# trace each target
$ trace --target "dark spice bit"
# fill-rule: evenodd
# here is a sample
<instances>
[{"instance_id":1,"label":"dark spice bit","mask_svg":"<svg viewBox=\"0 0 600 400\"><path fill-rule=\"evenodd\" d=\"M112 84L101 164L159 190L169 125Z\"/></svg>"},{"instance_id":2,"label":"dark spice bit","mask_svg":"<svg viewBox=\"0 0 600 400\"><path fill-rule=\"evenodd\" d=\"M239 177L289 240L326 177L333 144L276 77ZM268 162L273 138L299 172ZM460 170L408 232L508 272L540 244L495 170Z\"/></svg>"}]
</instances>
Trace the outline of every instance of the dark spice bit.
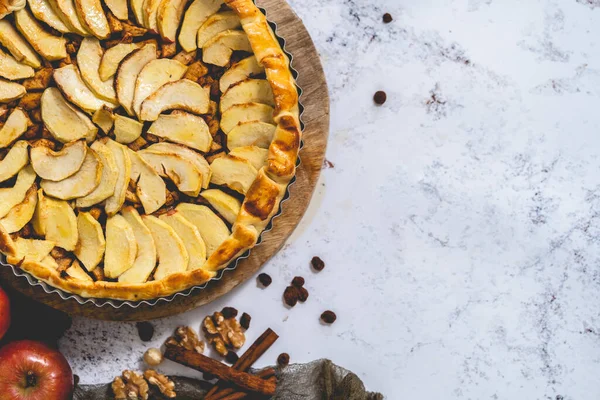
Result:
<instances>
[{"instance_id":1,"label":"dark spice bit","mask_svg":"<svg viewBox=\"0 0 600 400\"><path fill-rule=\"evenodd\" d=\"M233 318L235 318L238 314L238 310L232 307L224 307L221 312L226 319Z\"/></svg>"},{"instance_id":2,"label":"dark spice bit","mask_svg":"<svg viewBox=\"0 0 600 400\"><path fill-rule=\"evenodd\" d=\"M321 271L324 269L325 265L324 261L320 258L317 256L316 256L312 258L311 263L313 269L317 271Z\"/></svg>"},{"instance_id":3,"label":"dark spice bit","mask_svg":"<svg viewBox=\"0 0 600 400\"><path fill-rule=\"evenodd\" d=\"M302 287L298 289L298 300L303 303L308 299L309 295L309 294L306 288Z\"/></svg>"},{"instance_id":4,"label":"dark spice bit","mask_svg":"<svg viewBox=\"0 0 600 400\"><path fill-rule=\"evenodd\" d=\"M386 102L387 98L387 96L385 92L383 91L377 91L374 96L374 102L378 105L382 105Z\"/></svg>"},{"instance_id":5,"label":"dark spice bit","mask_svg":"<svg viewBox=\"0 0 600 400\"><path fill-rule=\"evenodd\" d=\"M231 364L235 364L238 361L239 357L236 352L230 351L229 351L226 356L226 361Z\"/></svg>"},{"instance_id":6,"label":"dark spice bit","mask_svg":"<svg viewBox=\"0 0 600 400\"><path fill-rule=\"evenodd\" d=\"M292 281L292 285L298 288L302 287L305 283L305 279L304 278L300 276L296 276Z\"/></svg>"},{"instance_id":7,"label":"dark spice bit","mask_svg":"<svg viewBox=\"0 0 600 400\"><path fill-rule=\"evenodd\" d=\"M288 286L285 290L283 295L284 299L285 302L288 306L293 307L297 304L299 296L299 293L297 288L293 286Z\"/></svg>"},{"instance_id":8,"label":"dark spice bit","mask_svg":"<svg viewBox=\"0 0 600 400\"><path fill-rule=\"evenodd\" d=\"M392 22L393 19L390 13L385 13L383 16L383 22L387 24L388 23Z\"/></svg>"},{"instance_id":9,"label":"dark spice bit","mask_svg":"<svg viewBox=\"0 0 600 400\"><path fill-rule=\"evenodd\" d=\"M321 314L321 320L326 323L329 324L331 324L335 322L337 318L336 314L332 311L328 310Z\"/></svg>"},{"instance_id":10,"label":"dark spice bit","mask_svg":"<svg viewBox=\"0 0 600 400\"><path fill-rule=\"evenodd\" d=\"M290 358L289 354L285 353L281 353L278 357L277 359L277 363L280 367L284 367L288 365L289 364Z\"/></svg>"},{"instance_id":11,"label":"dark spice bit","mask_svg":"<svg viewBox=\"0 0 600 400\"><path fill-rule=\"evenodd\" d=\"M151 341L153 337L154 333L154 329L153 325L149 322L137 322L136 325L140 339L145 342Z\"/></svg>"},{"instance_id":12,"label":"dark spice bit","mask_svg":"<svg viewBox=\"0 0 600 400\"><path fill-rule=\"evenodd\" d=\"M272 283L272 279L269 274L264 273L262 273L258 275L258 279L262 286L267 287Z\"/></svg>"},{"instance_id":13,"label":"dark spice bit","mask_svg":"<svg viewBox=\"0 0 600 400\"><path fill-rule=\"evenodd\" d=\"M240 324L245 330L249 329L251 320L251 316L248 314L244 312L241 317L240 320Z\"/></svg>"}]
</instances>

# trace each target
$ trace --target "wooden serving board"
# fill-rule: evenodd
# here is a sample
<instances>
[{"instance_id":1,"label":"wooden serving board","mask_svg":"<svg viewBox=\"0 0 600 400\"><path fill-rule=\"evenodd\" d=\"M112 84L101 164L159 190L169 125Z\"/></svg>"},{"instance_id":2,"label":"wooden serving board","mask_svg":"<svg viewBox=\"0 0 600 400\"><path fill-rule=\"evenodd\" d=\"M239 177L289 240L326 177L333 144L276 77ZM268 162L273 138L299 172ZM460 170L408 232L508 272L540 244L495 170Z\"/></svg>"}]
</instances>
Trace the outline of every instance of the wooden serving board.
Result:
<instances>
[{"instance_id":1,"label":"wooden serving board","mask_svg":"<svg viewBox=\"0 0 600 400\"><path fill-rule=\"evenodd\" d=\"M72 299L64 300L56 293L46 293L40 286L31 286L24 277L16 277L9 268L0 268L0 280L3 285L8 285L34 299L71 315L83 316L96 319L120 321L139 321L156 319L181 313L208 303L231 291L243 282L253 277L266 261L270 259L281 247L297 226L307 208L317 183L324 160L329 130L329 99L326 81L317 51L304 25L285 0L256 0L257 5L267 10L267 18L278 25L277 34L286 40L286 50L293 55L293 66L299 73L298 84L303 90L301 101L305 108L302 119L305 124L303 136L304 146L300 154L301 164L297 171L296 181L290 188L290 198L283 203L281 215L274 220L273 229L262 234L262 243L252 250L249 258L240 261L234 271L226 271L221 281L211 282L206 289L194 291L189 297L177 296L172 302L160 302L153 307L143 304L136 308L132 308L126 305L116 309L109 305L98 307L90 303L83 305Z\"/></svg>"}]
</instances>

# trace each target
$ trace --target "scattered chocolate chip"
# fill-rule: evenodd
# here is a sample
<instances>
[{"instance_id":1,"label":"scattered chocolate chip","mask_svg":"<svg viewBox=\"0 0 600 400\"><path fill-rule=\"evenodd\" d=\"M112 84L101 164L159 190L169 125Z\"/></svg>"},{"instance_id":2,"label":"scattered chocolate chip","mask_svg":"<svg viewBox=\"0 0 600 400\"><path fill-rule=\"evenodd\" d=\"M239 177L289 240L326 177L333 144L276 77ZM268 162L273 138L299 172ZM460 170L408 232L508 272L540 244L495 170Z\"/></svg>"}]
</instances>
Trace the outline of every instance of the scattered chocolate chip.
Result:
<instances>
[{"instance_id":1,"label":"scattered chocolate chip","mask_svg":"<svg viewBox=\"0 0 600 400\"><path fill-rule=\"evenodd\" d=\"M249 329L251 320L251 316L249 314L245 313L243 313L240 319L240 324L245 330Z\"/></svg>"},{"instance_id":2,"label":"scattered chocolate chip","mask_svg":"<svg viewBox=\"0 0 600 400\"><path fill-rule=\"evenodd\" d=\"M269 274L264 273L262 273L258 275L258 279L262 286L267 287L272 283L272 279Z\"/></svg>"},{"instance_id":3,"label":"scattered chocolate chip","mask_svg":"<svg viewBox=\"0 0 600 400\"><path fill-rule=\"evenodd\" d=\"M336 314L332 311L328 310L321 314L321 320L326 323L329 324L331 324L335 322L337 318Z\"/></svg>"},{"instance_id":4,"label":"scattered chocolate chip","mask_svg":"<svg viewBox=\"0 0 600 400\"><path fill-rule=\"evenodd\" d=\"M385 13L383 16L383 22L387 24L388 23L392 22L393 19L390 13Z\"/></svg>"},{"instance_id":5,"label":"scattered chocolate chip","mask_svg":"<svg viewBox=\"0 0 600 400\"><path fill-rule=\"evenodd\" d=\"M293 307L297 304L299 295L298 290L295 286L289 286L285 289L284 294L284 300L287 305L291 307Z\"/></svg>"},{"instance_id":6,"label":"scattered chocolate chip","mask_svg":"<svg viewBox=\"0 0 600 400\"><path fill-rule=\"evenodd\" d=\"M78 375L74 374L73 377L74 386L77 387L77 385L78 385L80 381L80 377Z\"/></svg>"},{"instance_id":7,"label":"scattered chocolate chip","mask_svg":"<svg viewBox=\"0 0 600 400\"><path fill-rule=\"evenodd\" d=\"M325 265L324 261L320 258L317 256L316 256L312 258L311 263L313 269L317 271L321 271L324 269Z\"/></svg>"},{"instance_id":8,"label":"scattered chocolate chip","mask_svg":"<svg viewBox=\"0 0 600 400\"><path fill-rule=\"evenodd\" d=\"M226 319L233 318L235 318L238 314L238 310L232 307L224 307L221 312Z\"/></svg>"},{"instance_id":9,"label":"scattered chocolate chip","mask_svg":"<svg viewBox=\"0 0 600 400\"><path fill-rule=\"evenodd\" d=\"M383 91L377 91L374 96L374 102L378 105L382 105L386 102L387 98L387 96L385 92Z\"/></svg>"},{"instance_id":10,"label":"scattered chocolate chip","mask_svg":"<svg viewBox=\"0 0 600 400\"><path fill-rule=\"evenodd\" d=\"M207 381L210 381L216 379L216 376L212 374L207 372L203 372L203 379Z\"/></svg>"},{"instance_id":11,"label":"scattered chocolate chip","mask_svg":"<svg viewBox=\"0 0 600 400\"><path fill-rule=\"evenodd\" d=\"M304 278L300 276L295 276L292 281L292 285L298 288L302 287L305 283L305 279Z\"/></svg>"},{"instance_id":12,"label":"scattered chocolate chip","mask_svg":"<svg viewBox=\"0 0 600 400\"><path fill-rule=\"evenodd\" d=\"M235 364L238 361L239 357L236 352L230 351L229 351L226 356L226 361L231 364Z\"/></svg>"},{"instance_id":13,"label":"scattered chocolate chip","mask_svg":"<svg viewBox=\"0 0 600 400\"><path fill-rule=\"evenodd\" d=\"M149 322L137 322L136 325L140 339L145 342L151 341L153 337L154 333L154 329L153 325Z\"/></svg>"},{"instance_id":14,"label":"scattered chocolate chip","mask_svg":"<svg viewBox=\"0 0 600 400\"><path fill-rule=\"evenodd\" d=\"M278 357L277 359L277 363L280 367L284 367L288 365L289 364L290 358L289 354L285 353L281 353Z\"/></svg>"},{"instance_id":15,"label":"scattered chocolate chip","mask_svg":"<svg viewBox=\"0 0 600 400\"><path fill-rule=\"evenodd\" d=\"M303 303L308 299L309 295L309 294L306 288L302 287L300 288L298 288L298 300Z\"/></svg>"}]
</instances>

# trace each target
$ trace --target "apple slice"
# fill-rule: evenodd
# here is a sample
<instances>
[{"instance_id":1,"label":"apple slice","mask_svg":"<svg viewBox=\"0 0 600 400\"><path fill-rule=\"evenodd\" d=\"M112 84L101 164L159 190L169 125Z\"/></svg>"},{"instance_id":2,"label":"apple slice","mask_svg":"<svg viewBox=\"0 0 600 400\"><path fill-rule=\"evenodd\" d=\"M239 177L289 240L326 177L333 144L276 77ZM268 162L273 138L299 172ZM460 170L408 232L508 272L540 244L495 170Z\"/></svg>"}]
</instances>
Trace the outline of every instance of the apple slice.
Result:
<instances>
[{"instance_id":1,"label":"apple slice","mask_svg":"<svg viewBox=\"0 0 600 400\"><path fill-rule=\"evenodd\" d=\"M4 148L9 146L24 133L27 131L29 124L29 120L26 113L20 108L15 108L6 121L4 125L0 130L0 148Z\"/></svg>"},{"instance_id":2,"label":"apple slice","mask_svg":"<svg viewBox=\"0 0 600 400\"><path fill-rule=\"evenodd\" d=\"M174 273L186 271L189 261L189 256L182 240L169 225L157 218L152 216L143 216L143 221L150 231L154 240L156 246L158 258L158 265L154 274L154 280L160 280Z\"/></svg>"},{"instance_id":3,"label":"apple slice","mask_svg":"<svg viewBox=\"0 0 600 400\"><path fill-rule=\"evenodd\" d=\"M73 175L63 180L56 182L48 180L42 180L40 184L45 193L56 198L64 200L70 200L86 196L92 192L99 185L102 174L103 166L98 155L93 150L88 149L85 159L79 170Z\"/></svg>"},{"instance_id":4,"label":"apple slice","mask_svg":"<svg viewBox=\"0 0 600 400\"><path fill-rule=\"evenodd\" d=\"M259 64L255 56L253 54L231 66L222 76L219 83L221 92L226 92L230 87L251 77L263 74L265 71L263 66Z\"/></svg>"},{"instance_id":5,"label":"apple slice","mask_svg":"<svg viewBox=\"0 0 600 400\"><path fill-rule=\"evenodd\" d=\"M231 233L224 222L209 208L206 206L188 203L181 203L175 208L187 220L197 227L205 243L208 258L228 237Z\"/></svg>"},{"instance_id":6,"label":"apple slice","mask_svg":"<svg viewBox=\"0 0 600 400\"><path fill-rule=\"evenodd\" d=\"M132 164L129 156L128 149L124 146L112 140L108 140L106 144L113 154L117 165L118 175L113 195L106 200L105 205L105 211L110 216L116 214L122 207L125 200L125 197L131 174Z\"/></svg>"},{"instance_id":7,"label":"apple slice","mask_svg":"<svg viewBox=\"0 0 600 400\"><path fill-rule=\"evenodd\" d=\"M79 171L83 163L87 153L87 146L85 141L80 140L66 145L59 151L55 151L42 145L34 147L30 150L31 163L34 170L42 179L53 181L60 181L65 179Z\"/></svg>"},{"instance_id":8,"label":"apple slice","mask_svg":"<svg viewBox=\"0 0 600 400\"><path fill-rule=\"evenodd\" d=\"M213 140L209 128L204 119L198 116L184 112L176 111L169 115L162 114L148 129L148 133L164 138L172 142L179 143L204 152L209 152Z\"/></svg>"},{"instance_id":9,"label":"apple slice","mask_svg":"<svg viewBox=\"0 0 600 400\"><path fill-rule=\"evenodd\" d=\"M105 134L108 134L114 125L115 116L112 110L106 107L103 107L95 112L92 118L93 123L97 125Z\"/></svg>"},{"instance_id":10,"label":"apple slice","mask_svg":"<svg viewBox=\"0 0 600 400\"><path fill-rule=\"evenodd\" d=\"M167 177L174 183L181 192L190 196L197 197L202 187L202 174L191 162L175 154L156 152L149 150L143 150L138 152L142 159L148 163L160 176Z\"/></svg>"},{"instance_id":11,"label":"apple slice","mask_svg":"<svg viewBox=\"0 0 600 400\"><path fill-rule=\"evenodd\" d=\"M41 67L41 62L37 54L26 41L18 32L8 20L0 20L0 43L12 54L15 59L36 69Z\"/></svg>"},{"instance_id":12,"label":"apple slice","mask_svg":"<svg viewBox=\"0 0 600 400\"><path fill-rule=\"evenodd\" d=\"M77 226L79 234L79 238L74 253L88 271L93 271L102 261L104 255L106 244L101 224L87 212L80 212L77 217Z\"/></svg>"},{"instance_id":13,"label":"apple slice","mask_svg":"<svg viewBox=\"0 0 600 400\"><path fill-rule=\"evenodd\" d=\"M233 11L226 11L224 12L219 12L210 16L202 25L198 30L197 43L198 48L203 48L203 46L215 36L223 31L241 28L241 22L238 16Z\"/></svg>"},{"instance_id":14,"label":"apple slice","mask_svg":"<svg viewBox=\"0 0 600 400\"><path fill-rule=\"evenodd\" d=\"M70 64L54 70L53 76L57 85L68 100L86 112L92 114L99 109L105 106L112 109L116 108L116 104L98 98L88 87L83 80L79 71L75 65Z\"/></svg>"},{"instance_id":15,"label":"apple slice","mask_svg":"<svg viewBox=\"0 0 600 400\"><path fill-rule=\"evenodd\" d=\"M206 261L206 246L198 229L181 215L181 213L175 211L159 216L160 220L168 224L182 240L188 253L189 258L189 262L187 266L187 270L194 270L202 267Z\"/></svg>"},{"instance_id":16,"label":"apple slice","mask_svg":"<svg viewBox=\"0 0 600 400\"><path fill-rule=\"evenodd\" d=\"M138 248L137 255L132 268L131 268L119 276L119 283L143 283L147 281L150 275L156 266L157 260L157 255L156 246L152 234L143 221L136 209L132 207L126 207L121 214L127 221L133 230Z\"/></svg>"},{"instance_id":17,"label":"apple slice","mask_svg":"<svg viewBox=\"0 0 600 400\"><path fill-rule=\"evenodd\" d=\"M208 17L218 12L223 3L223 0L194 0L185 13L179 36L179 42L185 51L188 52L195 50L197 47L197 36L199 29Z\"/></svg>"},{"instance_id":18,"label":"apple slice","mask_svg":"<svg viewBox=\"0 0 600 400\"><path fill-rule=\"evenodd\" d=\"M143 26L148 29L154 32L158 32L157 20L157 16L158 10L164 0L145 0L143 8ZM166 2L171 1L169 0L165 0Z\"/></svg>"},{"instance_id":19,"label":"apple slice","mask_svg":"<svg viewBox=\"0 0 600 400\"><path fill-rule=\"evenodd\" d=\"M38 230L42 232L46 239L55 243L55 245L69 251L74 251L79 238L77 223L77 219L73 210L68 202L51 198L44 195L42 190L38 190L38 196L37 207L35 211L35 222Z\"/></svg>"},{"instance_id":20,"label":"apple slice","mask_svg":"<svg viewBox=\"0 0 600 400\"><path fill-rule=\"evenodd\" d=\"M227 135L227 147L231 150L238 147L249 146L256 146L261 148L268 149L274 137L276 126L265 122L249 121L251 122L245 122L235 126Z\"/></svg>"},{"instance_id":21,"label":"apple slice","mask_svg":"<svg viewBox=\"0 0 600 400\"><path fill-rule=\"evenodd\" d=\"M202 192L201 196L206 199L213 208L227 221L232 225L235 223L241 208L242 202L236 198L226 193L219 189L210 189Z\"/></svg>"},{"instance_id":22,"label":"apple slice","mask_svg":"<svg viewBox=\"0 0 600 400\"><path fill-rule=\"evenodd\" d=\"M275 103L273 94L270 83L266 80L262 79L247 79L229 88L221 97L220 105L221 113L223 113L234 105L249 103L257 103L266 104L274 107Z\"/></svg>"},{"instance_id":23,"label":"apple slice","mask_svg":"<svg viewBox=\"0 0 600 400\"><path fill-rule=\"evenodd\" d=\"M25 199L20 203L12 208L0 221L0 223L8 233L12 233L20 231L26 224L30 222L34 214L36 207L38 197L37 196L37 185L33 184L26 193Z\"/></svg>"},{"instance_id":24,"label":"apple slice","mask_svg":"<svg viewBox=\"0 0 600 400\"><path fill-rule=\"evenodd\" d=\"M143 18L144 6L145 0L130 0L130 7L132 10L136 20L138 24L143 26Z\"/></svg>"},{"instance_id":25,"label":"apple slice","mask_svg":"<svg viewBox=\"0 0 600 400\"><path fill-rule=\"evenodd\" d=\"M154 144L148 147L147 150L157 153L162 153L175 154L191 162L202 175L203 181L202 187L205 188L209 186L211 174L210 166L204 157L198 153L184 146L163 142Z\"/></svg>"},{"instance_id":26,"label":"apple slice","mask_svg":"<svg viewBox=\"0 0 600 400\"><path fill-rule=\"evenodd\" d=\"M150 43L126 56L120 65L117 71L115 85L118 99L120 103L129 115L134 116L133 103L137 77L144 67L149 62L156 59L156 44Z\"/></svg>"},{"instance_id":27,"label":"apple slice","mask_svg":"<svg viewBox=\"0 0 600 400\"><path fill-rule=\"evenodd\" d=\"M30 262L39 262L48 256L55 246L54 242L47 240L27 239L19 237L14 242L16 249L16 256L7 256L7 262L10 264L17 264L24 260L24 259Z\"/></svg>"},{"instance_id":28,"label":"apple slice","mask_svg":"<svg viewBox=\"0 0 600 400\"><path fill-rule=\"evenodd\" d=\"M105 2L110 11L120 20L127 20L129 13L127 0L105 0Z\"/></svg>"},{"instance_id":29,"label":"apple slice","mask_svg":"<svg viewBox=\"0 0 600 400\"><path fill-rule=\"evenodd\" d=\"M133 267L137 252L137 245L135 236L132 227L122 215L115 215L108 218L106 224L106 247L104 263L104 272L107 278L117 278L123 273Z\"/></svg>"},{"instance_id":30,"label":"apple slice","mask_svg":"<svg viewBox=\"0 0 600 400\"><path fill-rule=\"evenodd\" d=\"M208 113L210 100L210 87L204 88L197 83L186 79L168 83L164 85L145 100L142 104L140 115L141 120L146 121L156 121L161 113L168 110L179 109L191 112L197 114L203 114Z\"/></svg>"},{"instance_id":31,"label":"apple slice","mask_svg":"<svg viewBox=\"0 0 600 400\"><path fill-rule=\"evenodd\" d=\"M94 38L84 38L77 53L77 63L83 80L96 96L112 103L117 103L116 93L114 89L114 83L112 79L104 81L100 78L99 69L103 54L103 50L98 40Z\"/></svg>"},{"instance_id":32,"label":"apple slice","mask_svg":"<svg viewBox=\"0 0 600 400\"><path fill-rule=\"evenodd\" d=\"M45 23L52 28L62 33L71 33L70 28L65 24L61 18L55 11L52 7L51 3L47 0L27 0L31 11L35 18Z\"/></svg>"},{"instance_id":33,"label":"apple slice","mask_svg":"<svg viewBox=\"0 0 600 400\"><path fill-rule=\"evenodd\" d=\"M253 165L256 170L260 170L264 166L265 166L269 151L268 149L260 148L256 146L246 146L242 147L238 147L230 151L229 155L243 159L249 162Z\"/></svg>"},{"instance_id":34,"label":"apple slice","mask_svg":"<svg viewBox=\"0 0 600 400\"><path fill-rule=\"evenodd\" d=\"M227 65L230 61L233 51L241 51L252 52L252 48L249 41L248 37L244 31L231 30L227 30L217 34L211 39L205 43L202 49L203 51L203 62L223 67Z\"/></svg>"},{"instance_id":35,"label":"apple slice","mask_svg":"<svg viewBox=\"0 0 600 400\"><path fill-rule=\"evenodd\" d=\"M39 262L41 264L47 268L54 270L58 270L60 267L52 255L49 255L45 257Z\"/></svg>"},{"instance_id":36,"label":"apple slice","mask_svg":"<svg viewBox=\"0 0 600 400\"><path fill-rule=\"evenodd\" d=\"M18 173L14 187L2 188L0 190L0 218L1 218L7 215L13 207L24 201L28 190L34 183L37 176L31 167L27 166Z\"/></svg>"},{"instance_id":37,"label":"apple slice","mask_svg":"<svg viewBox=\"0 0 600 400\"><path fill-rule=\"evenodd\" d=\"M69 278L71 278L77 281L92 282L94 281L81 267L78 261L74 260L73 262L65 271Z\"/></svg>"},{"instance_id":38,"label":"apple slice","mask_svg":"<svg viewBox=\"0 0 600 400\"><path fill-rule=\"evenodd\" d=\"M135 181L137 186L136 193L144 208L145 214L152 214L166 203L166 184L156 171L135 152L129 149L129 154L132 162L131 179Z\"/></svg>"},{"instance_id":39,"label":"apple slice","mask_svg":"<svg viewBox=\"0 0 600 400\"><path fill-rule=\"evenodd\" d=\"M158 29L163 39L171 43L176 41L177 32L179 28L187 2L186 0L165 0L160 4L157 14L157 21Z\"/></svg>"},{"instance_id":40,"label":"apple slice","mask_svg":"<svg viewBox=\"0 0 600 400\"><path fill-rule=\"evenodd\" d=\"M79 35L84 36L89 36L90 32L83 26L77 14L77 11L75 5L74 0L48 0L50 4L56 13L69 28L73 32Z\"/></svg>"},{"instance_id":41,"label":"apple slice","mask_svg":"<svg viewBox=\"0 0 600 400\"><path fill-rule=\"evenodd\" d=\"M122 60L128 55L141 47L141 43L120 43L109 49L107 49L102 57L99 68L99 74L102 81L107 81L115 75Z\"/></svg>"},{"instance_id":42,"label":"apple slice","mask_svg":"<svg viewBox=\"0 0 600 400\"><path fill-rule=\"evenodd\" d=\"M42 119L45 126L55 139L63 143L67 143L84 138L89 141L94 139L97 133L98 129L92 122L89 117L69 104L62 95L59 89L55 88L49 88L44 91L41 100L41 107Z\"/></svg>"},{"instance_id":43,"label":"apple slice","mask_svg":"<svg viewBox=\"0 0 600 400\"><path fill-rule=\"evenodd\" d=\"M102 142L97 141L92 144L91 149L95 151L99 158L103 166L102 173L99 185L90 193L83 197L77 199L76 203L77 207L82 208L90 207L94 205L99 204L110 197L114 194L119 173L117 167L117 163L113 152Z\"/></svg>"},{"instance_id":44,"label":"apple slice","mask_svg":"<svg viewBox=\"0 0 600 400\"><path fill-rule=\"evenodd\" d=\"M249 162L243 159L228 155L226 156L220 157L214 160L211 165L212 174L211 183L218 185L224 185L242 194L246 194L256 177L258 173L257 169Z\"/></svg>"},{"instance_id":45,"label":"apple slice","mask_svg":"<svg viewBox=\"0 0 600 400\"><path fill-rule=\"evenodd\" d=\"M26 94L26 90L24 86L20 84L13 82L6 81L0 78L0 103L8 103L13 101L22 97Z\"/></svg>"},{"instance_id":46,"label":"apple slice","mask_svg":"<svg viewBox=\"0 0 600 400\"><path fill-rule=\"evenodd\" d=\"M95 36L100 39L105 39L109 37L111 33L107 18L103 10L100 0L74 0L76 10L80 21L85 28Z\"/></svg>"},{"instance_id":47,"label":"apple slice","mask_svg":"<svg viewBox=\"0 0 600 400\"><path fill-rule=\"evenodd\" d=\"M30 66L21 63L14 58L10 55L1 50L0 51L0 76L6 79L11 80L19 80L32 77L35 73L34 69Z\"/></svg>"},{"instance_id":48,"label":"apple slice","mask_svg":"<svg viewBox=\"0 0 600 400\"><path fill-rule=\"evenodd\" d=\"M129 144L133 142L141 136L143 127L143 124L133 119L119 115L115 116L114 132L116 141L123 144Z\"/></svg>"},{"instance_id":49,"label":"apple slice","mask_svg":"<svg viewBox=\"0 0 600 400\"><path fill-rule=\"evenodd\" d=\"M266 104L254 103L247 103L245 104L240 104L232 106L222 114L220 125L224 133L227 134L238 125L243 123L252 121L269 123L270 124L274 124L273 115L274 109Z\"/></svg>"},{"instance_id":50,"label":"apple slice","mask_svg":"<svg viewBox=\"0 0 600 400\"><path fill-rule=\"evenodd\" d=\"M153 60L146 64L140 72L137 78L133 103L133 110L139 116L142 104L145 99L167 83L177 81L181 79L187 70L187 66L177 61L169 59Z\"/></svg>"},{"instance_id":51,"label":"apple slice","mask_svg":"<svg viewBox=\"0 0 600 400\"><path fill-rule=\"evenodd\" d=\"M2 161L0 161L0 182L6 181L14 176L29 163L29 144L25 141L17 141L11 148Z\"/></svg>"},{"instance_id":52,"label":"apple slice","mask_svg":"<svg viewBox=\"0 0 600 400\"><path fill-rule=\"evenodd\" d=\"M14 13L14 20L17 28L33 48L46 59L50 61L60 60L67 57L66 46L67 42L66 38L54 36L44 30L40 24L34 19L27 9L23 9Z\"/></svg>"}]
</instances>

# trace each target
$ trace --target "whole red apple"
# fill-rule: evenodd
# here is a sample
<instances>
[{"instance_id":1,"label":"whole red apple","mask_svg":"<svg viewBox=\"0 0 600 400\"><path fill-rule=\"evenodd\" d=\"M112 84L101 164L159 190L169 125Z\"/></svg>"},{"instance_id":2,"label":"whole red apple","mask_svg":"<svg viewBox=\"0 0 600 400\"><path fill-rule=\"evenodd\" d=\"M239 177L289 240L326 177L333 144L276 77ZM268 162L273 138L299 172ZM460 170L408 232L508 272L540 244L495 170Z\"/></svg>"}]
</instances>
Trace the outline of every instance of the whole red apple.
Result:
<instances>
[{"instance_id":1,"label":"whole red apple","mask_svg":"<svg viewBox=\"0 0 600 400\"><path fill-rule=\"evenodd\" d=\"M73 378L72 371L67 361L61 353L40 342L25 340L9 343L0 349L0 400L70 400L73 389Z\"/></svg>"},{"instance_id":2,"label":"whole red apple","mask_svg":"<svg viewBox=\"0 0 600 400\"><path fill-rule=\"evenodd\" d=\"M8 296L4 290L0 287L0 340L5 335L10 325L11 320L10 307L10 302Z\"/></svg>"}]
</instances>

